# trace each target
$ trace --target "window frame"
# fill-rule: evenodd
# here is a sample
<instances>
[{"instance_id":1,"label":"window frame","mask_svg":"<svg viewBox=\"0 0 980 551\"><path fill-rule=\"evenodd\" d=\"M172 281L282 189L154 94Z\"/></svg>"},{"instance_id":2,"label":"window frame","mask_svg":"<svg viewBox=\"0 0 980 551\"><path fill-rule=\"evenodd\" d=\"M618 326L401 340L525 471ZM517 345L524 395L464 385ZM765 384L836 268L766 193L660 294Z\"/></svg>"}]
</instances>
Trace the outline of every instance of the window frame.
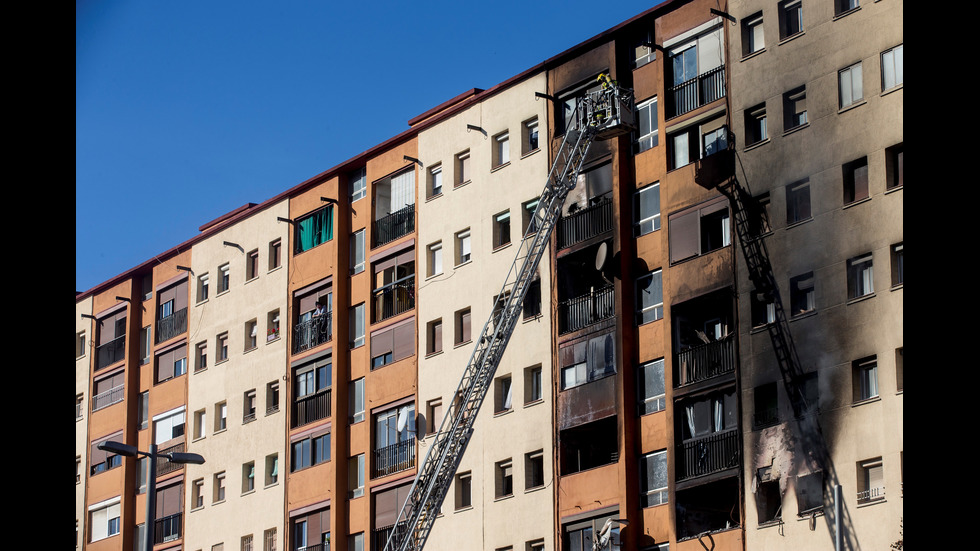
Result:
<instances>
[{"instance_id":1,"label":"window frame","mask_svg":"<svg viewBox=\"0 0 980 551\"><path fill-rule=\"evenodd\" d=\"M808 118L806 106L806 86L804 85L788 91L783 94L783 129L785 133L801 127L808 125ZM801 104L803 108L800 110Z\"/></svg>"},{"instance_id":2,"label":"window frame","mask_svg":"<svg viewBox=\"0 0 980 551\"><path fill-rule=\"evenodd\" d=\"M748 148L768 141L767 115L766 104L762 103L744 110L744 118L746 142L745 147Z\"/></svg>"},{"instance_id":3,"label":"window frame","mask_svg":"<svg viewBox=\"0 0 980 551\"><path fill-rule=\"evenodd\" d=\"M763 23L763 12L759 11L752 15L742 19L742 57L744 58L766 50ZM755 44L758 38L760 44ZM760 36L756 37L757 31Z\"/></svg>"},{"instance_id":4,"label":"window frame","mask_svg":"<svg viewBox=\"0 0 980 551\"><path fill-rule=\"evenodd\" d=\"M509 130L493 136L493 152L492 157L491 170L500 168L510 163L510 149Z\"/></svg>"},{"instance_id":5,"label":"window frame","mask_svg":"<svg viewBox=\"0 0 980 551\"><path fill-rule=\"evenodd\" d=\"M893 89L903 86L904 82L903 72L904 58L904 44L900 44L881 53L880 57L881 73L881 87L883 93ZM888 83L886 68L890 66L891 68L893 82ZM890 53L891 60L885 60Z\"/></svg>"},{"instance_id":6,"label":"window frame","mask_svg":"<svg viewBox=\"0 0 980 551\"><path fill-rule=\"evenodd\" d=\"M634 192L633 209L634 223L633 225L634 237L639 237L652 233L661 229L662 211L660 197L660 181L659 180L639 188ZM644 195L654 191L656 192L656 213L643 217L643 199ZM649 230L644 230L645 225L649 227Z\"/></svg>"},{"instance_id":7,"label":"window frame","mask_svg":"<svg viewBox=\"0 0 980 551\"><path fill-rule=\"evenodd\" d=\"M540 149L540 141L538 116L533 118L523 121L521 126L522 130L522 149L521 153L522 157L537 151Z\"/></svg>"},{"instance_id":8,"label":"window frame","mask_svg":"<svg viewBox=\"0 0 980 551\"><path fill-rule=\"evenodd\" d=\"M637 121L637 129L634 144L635 153L638 154L653 148L659 145L659 113L658 96L654 96L636 105ZM644 119L650 130L645 134L640 134L641 123Z\"/></svg>"},{"instance_id":9,"label":"window frame","mask_svg":"<svg viewBox=\"0 0 980 551\"><path fill-rule=\"evenodd\" d=\"M865 297L874 296L875 292L874 285L874 275L873 254L869 252L848 259L846 263L847 275L847 297L848 301L858 300Z\"/></svg>"},{"instance_id":10,"label":"window frame","mask_svg":"<svg viewBox=\"0 0 980 551\"><path fill-rule=\"evenodd\" d=\"M335 220L333 205L325 205L297 218L294 223L294 255L301 254L333 240ZM305 222L310 222L309 232L311 232L305 244L302 235Z\"/></svg>"},{"instance_id":11,"label":"window frame","mask_svg":"<svg viewBox=\"0 0 980 551\"><path fill-rule=\"evenodd\" d=\"M662 269L658 269L637 277L635 281L636 313L636 324L639 326L662 319L664 315L663 284L663 276ZM647 304L642 298L645 292L653 293L650 291L646 291L647 286L641 283L649 279L652 285L659 282L659 302L650 304ZM653 317L649 317L647 313L652 313Z\"/></svg>"},{"instance_id":12,"label":"window frame","mask_svg":"<svg viewBox=\"0 0 980 551\"><path fill-rule=\"evenodd\" d=\"M654 360L642 363L637 368L637 400L638 416L646 415L666 410L666 396L665 363L664 358L659 358ZM656 382L663 391L658 394L649 397L646 393L648 369L653 369L653 374Z\"/></svg>"},{"instance_id":13,"label":"window frame","mask_svg":"<svg viewBox=\"0 0 980 551\"><path fill-rule=\"evenodd\" d=\"M802 9L802 0L784 0L778 3L777 7L779 15L780 39L781 42L797 36L804 32Z\"/></svg>"},{"instance_id":14,"label":"window frame","mask_svg":"<svg viewBox=\"0 0 980 551\"><path fill-rule=\"evenodd\" d=\"M798 181L789 184L785 186L786 202L786 221L788 227L812 219L812 206L810 190L810 183L808 179Z\"/></svg>"},{"instance_id":15,"label":"window frame","mask_svg":"<svg viewBox=\"0 0 980 551\"><path fill-rule=\"evenodd\" d=\"M663 449L644 454L640 456L639 466L640 474L639 478L641 507L645 508L668 504L668 495L667 450ZM658 481L656 475L654 481L647 480L650 460L656 462L654 469L657 476L662 470L663 481ZM658 482L662 483L662 486L651 487Z\"/></svg>"},{"instance_id":16,"label":"window frame","mask_svg":"<svg viewBox=\"0 0 980 551\"><path fill-rule=\"evenodd\" d=\"M351 203L367 197L367 186L366 167L362 167L348 173L348 188Z\"/></svg>"},{"instance_id":17,"label":"window frame","mask_svg":"<svg viewBox=\"0 0 980 551\"><path fill-rule=\"evenodd\" d=\"M790 317L796 317L808 314L816 310L815 301L815 277L813 271L809 271L790 278ZM805 283L809 283L808 287Z\"/></svg>"},{"instance_id":18,"label":"window frame","mask_svg":"<svg viewBox=\"0 0 980 551\"><path fill-rule=\"evenodd\" d=\"M839 111L854 106L859 105L864 102L863 89L863 70L862 61L857 62L838 71L838 83Z\"/></svg>"}]
</instances>

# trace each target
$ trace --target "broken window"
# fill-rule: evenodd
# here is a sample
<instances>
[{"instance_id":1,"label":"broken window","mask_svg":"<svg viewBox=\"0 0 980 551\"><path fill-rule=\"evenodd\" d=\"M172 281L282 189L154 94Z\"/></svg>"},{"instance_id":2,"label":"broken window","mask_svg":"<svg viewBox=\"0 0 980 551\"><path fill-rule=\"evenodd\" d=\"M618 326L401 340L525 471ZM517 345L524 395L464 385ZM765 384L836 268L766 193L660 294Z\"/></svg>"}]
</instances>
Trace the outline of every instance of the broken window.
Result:
<instances>
[{"instance_id":1,"label":"broken window","mask_svg":"<svg viewBox=\"0 0 980 551\"><path fill-rule=\"evenodd\" d=\"M753 424L755 428L760 428L773 425L778 421L778 411L777 384L773 382L757 386L754 393L755 409L753 419Z\"/></svg>"},{"instance_id":2,"label":"broken window","mask_svg":"<svg viewBox=\"0 0 980 551\"><path fill-rule=\"evenodd\" d=\"M758 521L760 524L781 519L781 495L779 478L772 478L772 466L757 469L756 501L758 516Z\"/></svg>"},{"instance_id":3,"label":"broken window","mask_svg":"<svg viewBox=\"0 0 980 551\"><path fill-rule=\"evenodd\" d=\"M809 312L815 309L815 303L814 280L813 272L808 272L797 276L790 279L790 298L791 316L797 316Z\"/></svg>"},{"instance_id":4,"label":"broken window","mask_svg":"<svg viewBox=\"0 0 980 551\"><path fill-rule=\"evenodd\" d=\"M677 491L675 495L676 515L676 534L678 540L695 537L706 532L718 531L738 527L740 523L741 511L739 492L739 479L735 476Z\"/></svg>"},{"instance_id":5,"label":"broken window","mask_svg":"<svg viewBox=\"0 0 980 551\"><path fill-rule=\"evenodd\" d=\"M666 449L643 455L640 459L640 494L642 506L647 507L668 503L668 478Z\"/></svg>"},{"instance_id":6,"label":"broken window","mask_svg":"<svg viewBox=\"0 0 980 551\"><path fill-rule=\"evenodd\" d=\"M559 435L560 466L562 475L567 475L618 461L617 417L613 415L602 419L561 431Z\"/></svg>"},{"instance_id":7,"label":"broken window","mask_svg":"<svg viewBox=\"0 0 980 551\"><path fill-rule=\"evenodd\" d=\"M561 391L606 377L616 373L616 365L615 344L612 332L602 335L562 348L560 355L561 363Z\"/></svg>"},{"instance_id":8,"label":"broken window","mask_svg":"<svg viewBox=\"0 0 980 551\"><path fill-rule=\"evenodd\" d=\"M796 480L796 488L798 503L798 514L802 515L813 511L823 507L823 471L816 471L816 472L798 476Z\"/></svg>"}]
</instances>

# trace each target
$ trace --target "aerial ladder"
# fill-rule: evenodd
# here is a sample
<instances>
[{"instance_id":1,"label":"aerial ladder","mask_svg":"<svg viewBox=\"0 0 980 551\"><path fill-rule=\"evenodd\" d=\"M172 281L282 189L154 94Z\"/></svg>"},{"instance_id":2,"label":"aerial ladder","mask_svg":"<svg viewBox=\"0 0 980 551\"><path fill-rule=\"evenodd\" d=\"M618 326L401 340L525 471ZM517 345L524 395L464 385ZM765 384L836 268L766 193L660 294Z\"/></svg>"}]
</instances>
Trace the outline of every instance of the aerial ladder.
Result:
<instances>
[{"instance_id":1,"label":"aerial ladder","mask_svg":"<svg viewBox=\"0 0 980 551\"><path fill-rule=\"evenodd\" d=\"M628 133L635 128L635 106L632 90L621 87L605 75L600 75L601 86L578 99L560 148L553 162L548 179L503 285L495 300L491 315L485 323L458 386L453 402L425 456L386 543L383 551L420 551L426 542L473 432L475 419L492 383L494 375L522 312L524 298L534 278L568 194L575 186L590 147L595 139L603 140Z\"/></svg>"}]
</instances>

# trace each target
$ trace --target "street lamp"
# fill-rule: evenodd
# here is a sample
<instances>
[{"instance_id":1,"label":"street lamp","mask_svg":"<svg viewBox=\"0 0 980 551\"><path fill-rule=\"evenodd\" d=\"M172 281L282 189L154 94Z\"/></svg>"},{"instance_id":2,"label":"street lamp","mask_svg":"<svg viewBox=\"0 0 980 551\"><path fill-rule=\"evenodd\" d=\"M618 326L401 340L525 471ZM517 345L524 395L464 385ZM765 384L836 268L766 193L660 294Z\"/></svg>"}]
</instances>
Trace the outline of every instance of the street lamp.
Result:
<instances>
[{"instance_id":1,"label":"street lamp","mask_svg":"<svg viewBox=\"0 0 980 551\"><path fill-rule=\"evenodd\" d=\"M608 518L606 521L593 542L593 551L600 551L605 548L606 544L610 542L613 522L626 527L630 522L626 519L618 519Z\"/></svg>"},{"instance_id":2,"label":"street lamp","mask_svg":"<svg viewBox=\"0 0 980 551\"><path fill-rule=\"evenodd\" d=\"M183 464L195 464L199 465L205 462L203 456L194 453L172 452L158 454L156 444L150 444L150 452L139 451L135 446L128 445L114 441L106 441L97 445L98 449L122 456L131 457L144 456L149 459L147 469L147 497L144 550L149 551L153 548L155 512L155 494L156 490L155 477L157 458L166 458L170 463Z\"/></svg>"}]
</instances>

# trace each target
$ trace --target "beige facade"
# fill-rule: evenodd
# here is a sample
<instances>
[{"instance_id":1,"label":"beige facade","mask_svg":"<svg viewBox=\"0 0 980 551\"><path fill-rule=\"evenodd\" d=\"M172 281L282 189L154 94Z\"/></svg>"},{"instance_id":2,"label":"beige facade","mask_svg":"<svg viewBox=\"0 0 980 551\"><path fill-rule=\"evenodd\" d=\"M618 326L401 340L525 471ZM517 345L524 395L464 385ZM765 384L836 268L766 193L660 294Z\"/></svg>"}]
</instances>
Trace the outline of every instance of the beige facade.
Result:
<instances>
[{"instance_id":1,"label":"beige facade","mask_svg":"<svg viewBox=\"0 0 980 551\"><path fill-rule=\"evenodd\" d=\"M86 533L85 490L86 469L88 457L88 437L87 422L91 397L89 393L89 364L94 351L93 338L93 324L91 319L87 317L92 315L92 298L88 297L76 302L75 324L76 328L75 344L76 348L75 379L76 407L75 443L76 453L76 483L75 500L76 522L76 546L82 542Z\"/></svg>"},{"instance_id":2,"label":"beige facade","mask_svg":"<svg viewBox=\"0 0 980 551\"><path fill-rule=\"evenodd\" d=\"M288 464L284 446L286 429L284 399L286 367L287 291L289 225L276 219L288 217L288 201L282 200L194 244L192 251L188 341L188 375L185 432L188 451L205 456L206 464L185 467L184 506L185 516L184 547L188 549L209 549L222 542L225 549L239 549L250 537L253 549L264 549L270 540L278 550L284 543L284 464Z\"/></svg>"},{"instance_id":3,"label":"beige facade","mask_svg":"<svg viewBox=\"0 0 980 551\"><path fill-rule=\"evenodd\" d=\"M548 102L536 101L534 93L546 91L545 75L541 71L511 84L461 100L466 107L452 106L454 114L419 132L419 157L425 166L426 178L419 186L418 208L420 223L418 230L420 282L418 286L419 342L419 405L431 436L420 441L420 457L427 452L444 413L449 413L461 377L484 323L489 319L496 294L500 292L521 242L525 208L541 194L549 169L545 143ZM550 292L538 293L540 307L528 306L516 328L474 426L474 432L427 543L431 549L525 549L526 544L539 544L551 550L554 546L551 524L554 500L550 329ZM546 261L539 268L541 290L552 288ZM541 141L529 136L539 125ZM441 173L441 192L432 188Z\"/></svg>"}]
</instances>

